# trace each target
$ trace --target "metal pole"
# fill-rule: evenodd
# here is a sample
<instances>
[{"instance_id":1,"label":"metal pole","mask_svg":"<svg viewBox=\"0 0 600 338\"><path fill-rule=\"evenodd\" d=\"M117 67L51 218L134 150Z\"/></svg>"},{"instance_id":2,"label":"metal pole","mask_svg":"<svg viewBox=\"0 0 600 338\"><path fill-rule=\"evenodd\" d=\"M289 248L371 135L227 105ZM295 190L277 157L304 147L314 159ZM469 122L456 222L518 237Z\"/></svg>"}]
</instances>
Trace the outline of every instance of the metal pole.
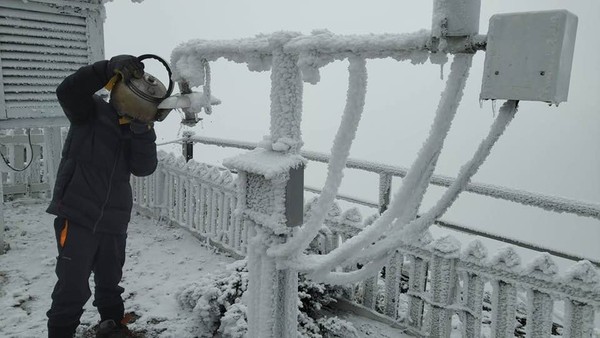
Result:
<instances>
[{"instance_id":1,"label":"metal pole","mask_svg":"<svg viewBox=\"0 0 600 338\"><path fill-rule=\"evenodd\" d=\"M183 156L187 162L192 159L193 159L193 142L189 140L187 140L183 142L182 146L182 150Z\"/></svg>"}]
</instances>

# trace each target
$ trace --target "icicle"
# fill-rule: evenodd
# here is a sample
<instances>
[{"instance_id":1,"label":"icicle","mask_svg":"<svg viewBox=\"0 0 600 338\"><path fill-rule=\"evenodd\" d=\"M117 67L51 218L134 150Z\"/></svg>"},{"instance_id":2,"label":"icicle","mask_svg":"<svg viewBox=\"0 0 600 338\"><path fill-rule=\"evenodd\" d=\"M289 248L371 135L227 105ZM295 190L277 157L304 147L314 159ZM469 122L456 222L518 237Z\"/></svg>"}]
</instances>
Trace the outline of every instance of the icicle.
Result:
<instances>
[{"instance_id":1,"label":"icicle","mask_svg":"<svg viewBox=\"0 0 600 338\"><path fill-rule=\"evenodd\" d=\"M440 66L440 80L444 80L444 63L441 63Z\"/></svg>"},{"instance_id":2,"label":"icicle","mask_svg":"<svg viewBox=\"0 0 600 338\"><path fill-rule=\"evenodd\" d=\"M211 98L211 74L209 62L208 63L207 59L202 59L202 65L204 69L204 75L205 79L203 87L204 100L205 104L203 108L206 114L209 115L212 113Z\"/></svg>"},{"instance_id":3,"label":"icicle","mask_svg":"<svg viewBox=\"0 0 600 338\"><path fill-rule=\"evenodd\" d=\"M496 100L492 100L492 109L493 117L496 117L497 113L497 107Z\"/></svg>"}]
</instances>

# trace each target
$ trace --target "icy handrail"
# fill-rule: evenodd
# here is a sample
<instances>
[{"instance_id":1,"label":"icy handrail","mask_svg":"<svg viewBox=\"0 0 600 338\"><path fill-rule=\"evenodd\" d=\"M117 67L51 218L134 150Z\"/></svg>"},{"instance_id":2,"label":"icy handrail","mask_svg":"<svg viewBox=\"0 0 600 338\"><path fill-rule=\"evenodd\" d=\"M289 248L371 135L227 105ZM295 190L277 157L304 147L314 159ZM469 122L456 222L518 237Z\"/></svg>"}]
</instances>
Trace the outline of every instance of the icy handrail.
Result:
<instances>
[{"instance_id":1,"label":"icy handrail","mask_svg":"<svg viewBox=\"0 0 600 338\"><path fill-rule=\"evenodd\" d=\"M583 201L548 195L479 182L470 182L466 187L464 191L480 195L518 203L523 205L536 207L553 212L573 214L584 217L589 217L600 219L600 205ZM405 167L392 166L386 164L348 158L346 167L381 174L388 174L392 176L405 177L408 171ZM192 142L223 147L229 147L250 150L256 148L256 142L251 142L199 136L195 136L190 139ZM309 160L325 163L329 163L329 154L313 151L302 150L301 155ZM451 176L439 175L434 174L431 178L430 184L446 187L449 187L456 178ZM164 144L175 143L184 141L184 139L178 139Z\"/></svg>"},{"instance_id":2,"label":"icy handrail","mask_svg":"<svg viewBox=\"0 0 600 338\"><path fill-rule=\"evenodd\" d=\"M430 30L420 30L412 33L394 34L338 35L322 30L306 36L293 32L279 32L268 35L263 34L250 38L226 40L204 40L198 39L190 40L179 45L173 50L170 61L173 69L173 81L187 81L193 86L202 85L203 80L201 74L196 74L196 69L201 69L203 59L213 61L222 58L238 63L247 63L249 69L253 71L265 71L270 70L275 39L279 43L283 36L287 39L283 44L283 50L287 53L300 55L299 66L305 69L312 61L312 66L318 68L334 60L341 60L353 55L359 55L367 59L392 57L398 60L414 59L413 62L425 62L429 56L426 52L443 55L447 53L472 53L486 48L486 37L481 35L445 41L442 51L439 44L432 42Z\"/></svg>"}]
</instances>

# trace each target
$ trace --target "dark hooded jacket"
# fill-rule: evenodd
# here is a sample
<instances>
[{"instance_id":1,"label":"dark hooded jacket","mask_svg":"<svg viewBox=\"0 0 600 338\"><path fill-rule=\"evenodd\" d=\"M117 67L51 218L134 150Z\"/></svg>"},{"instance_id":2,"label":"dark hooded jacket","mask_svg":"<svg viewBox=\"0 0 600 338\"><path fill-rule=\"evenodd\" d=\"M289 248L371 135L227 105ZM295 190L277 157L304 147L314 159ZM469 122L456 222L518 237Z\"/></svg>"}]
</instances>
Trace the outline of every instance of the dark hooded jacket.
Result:
<instances>
[{"instance_id":1,"label":"dark hooded jacket","mask_svg":"<svg viewBox=\"0 0 600 338\"><path fill-rule=\"evenodd\" d=\"M156 135L152 127L138 134L131 131L129 125L119 123L119 116L113 106L94 93L104 87L112 75L107 61L100 61L91 65L82 67L63 81L57 88L57 96L65 114L70 122L70 128L63 147L61 160L57 174L52 199L47 212L70 220L74 223L90 228L95 232L112 233L126 233L132 207L132 192L130 184L130 175L145 176L152 174L157 167Z\"/></svg>"}]
</instances>

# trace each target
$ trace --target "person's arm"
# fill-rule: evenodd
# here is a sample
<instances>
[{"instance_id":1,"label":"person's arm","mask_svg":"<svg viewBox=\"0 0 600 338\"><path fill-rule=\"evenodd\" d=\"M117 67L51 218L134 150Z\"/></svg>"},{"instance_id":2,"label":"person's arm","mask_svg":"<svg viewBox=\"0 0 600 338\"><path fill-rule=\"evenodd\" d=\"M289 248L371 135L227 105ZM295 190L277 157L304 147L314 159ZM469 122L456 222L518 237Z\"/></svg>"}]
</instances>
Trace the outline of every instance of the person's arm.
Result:
<instances>
[{"instance_id":1,"label":"person's arm","mask_svg":"<svg viewBox=\"0 0 600 338\"><path fill-rule=\"evenodd\" d=\"M131 121L130 128L132 133L131 146L130 169L132 174L139 177L151 175L156 170L157 164L157 151L155 142L156 136L154 129L152 125L137 121Z\"/></svg>"},{"instance_id":2,"label":"person's arm","mask_svg":"<svg viewBox=\"0 0 600 338\"><path fill-rule=\"evenodd\" d=\"M89 119L91 114L95 113L94 109L93 96L97 91L104 87L115 74L119 73L123 76L130 76L136 71L143 71L144 65L135 56L127 55L119 55L108 60L99 61L91 65L82 67L74 73L70 75L58 86L56 91L57 97L62 108L70 122L76 124L83 123Z\"/></svg>"},{"instance_id":3,"label":"person's arm","mask_svg":"<svg viewBox=\"0 0 600 338\"><path fill-rule=\"evenodd\" d=\"M71 123L78 124L83 123L89 119L94 112L94 108L93 95L105 85L109 79L108 65L109 61L103 60L90 65L82 67L74 73L65 78L61 84L57 88L56 93L60 104L65 114Z\"/></svg>"}]
</instances>

